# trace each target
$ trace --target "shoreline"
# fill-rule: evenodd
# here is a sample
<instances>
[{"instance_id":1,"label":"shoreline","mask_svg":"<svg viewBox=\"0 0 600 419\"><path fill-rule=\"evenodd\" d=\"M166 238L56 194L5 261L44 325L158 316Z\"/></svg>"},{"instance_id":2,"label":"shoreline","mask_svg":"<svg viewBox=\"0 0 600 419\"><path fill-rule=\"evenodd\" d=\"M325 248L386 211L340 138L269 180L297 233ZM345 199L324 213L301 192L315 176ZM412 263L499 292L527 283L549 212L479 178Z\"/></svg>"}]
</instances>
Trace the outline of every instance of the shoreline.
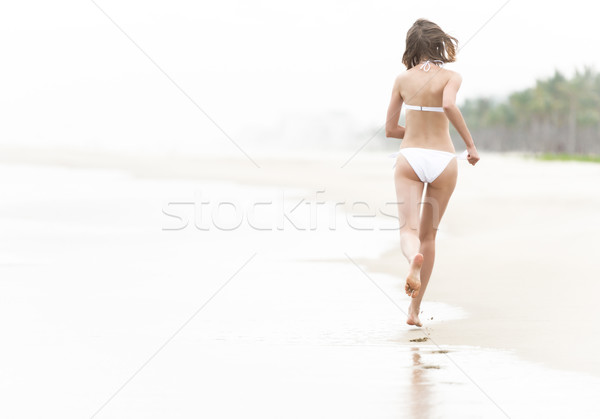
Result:
<instances>
[{"instance_id":1,"label":"shoreline","mask_svg":"<svg viewBox=\"0 0 600 419\"><path fill-rule=\"evenodd\" d=\"M429 300L464 308L469 318L439 322L429 325L423 318L424 326L439 345L464 345L512 350L524 359L555 368L600 376L600 362L595 358L600 346L596 336L600 335L600 328L595 321L600 315L595 296L600 287L596 282L600 269L593 261L596 238L600 233L596 217L600 210L600 197L593 194L596 179L600 178L600 166L581 162L545 161L483 152L481 161L475 168L460 163L458 184L440 227L434 272L423 303L425 309ZM324 189L323 200L364 201L376 208L393 199L392 161L386 153L361 152L343 170L341 166L351 153L329 153L316 159L308 155L260 158L261 170L239 157L205 159L181 156L141 156L62 149L47 150L1 147L0 163L46 165L76 168L110 169L123 170L136 177L145 178L231 181L242 184L275 186L313 191ZM400 252L398 244L379 257L355 259L369 272L390 274L399 279L397 289L402 294L403 278L408 268ZM385 238L394 238L394 233L387 232Z\"/></svg>"}]
</instances>

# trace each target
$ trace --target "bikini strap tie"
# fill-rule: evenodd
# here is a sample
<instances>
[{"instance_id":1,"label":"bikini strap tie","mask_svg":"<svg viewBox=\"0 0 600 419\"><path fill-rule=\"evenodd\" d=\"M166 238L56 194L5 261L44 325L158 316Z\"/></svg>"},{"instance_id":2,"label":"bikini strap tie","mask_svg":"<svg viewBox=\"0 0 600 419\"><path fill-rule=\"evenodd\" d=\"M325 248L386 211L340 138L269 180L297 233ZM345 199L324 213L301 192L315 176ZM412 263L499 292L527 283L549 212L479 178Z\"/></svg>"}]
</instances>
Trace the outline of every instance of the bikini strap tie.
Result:
<instances>
[{"instance_id":1,"label":"bikini strap tie","mask_svg":"<svg viewBox=\"0 0 600 419\"><path fill-rule=\"evenodd\" d=\"M438 63L440 64L437 64L441 67L443 67L444 62L440 60L426 60L420 67L420 69L422 69L426 72L428 72L430 70L431 66L431 62Z\"/></svg>"}]
</instances>

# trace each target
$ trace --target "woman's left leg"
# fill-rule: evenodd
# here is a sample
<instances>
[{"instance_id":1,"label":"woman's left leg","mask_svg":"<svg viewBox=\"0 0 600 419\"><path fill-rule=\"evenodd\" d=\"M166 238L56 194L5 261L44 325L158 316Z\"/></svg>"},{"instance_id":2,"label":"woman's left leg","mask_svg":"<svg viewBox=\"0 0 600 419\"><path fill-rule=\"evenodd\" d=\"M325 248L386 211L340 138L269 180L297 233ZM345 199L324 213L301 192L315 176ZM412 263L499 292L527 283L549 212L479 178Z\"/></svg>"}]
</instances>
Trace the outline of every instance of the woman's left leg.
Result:
<instances>
[{"instance_id":1,"label":"woman's left leg","mask_svg":"<svg viewBox=\"0 0 600 419\"><path fill-rule=\"evenodd\" d=\"M407 323L419 326L422 326L418 317L420 310L420 306L432 272L435 258L435 240L438 227L456 185L458 170L457 160L453 158L448 165L435 181L427 185L421 216L419 228L420 251L424 259L420 274L421 285L420 290L417 296L411 299L411 304L409 308L409 314Z\"/></svg>"}]
</instances>

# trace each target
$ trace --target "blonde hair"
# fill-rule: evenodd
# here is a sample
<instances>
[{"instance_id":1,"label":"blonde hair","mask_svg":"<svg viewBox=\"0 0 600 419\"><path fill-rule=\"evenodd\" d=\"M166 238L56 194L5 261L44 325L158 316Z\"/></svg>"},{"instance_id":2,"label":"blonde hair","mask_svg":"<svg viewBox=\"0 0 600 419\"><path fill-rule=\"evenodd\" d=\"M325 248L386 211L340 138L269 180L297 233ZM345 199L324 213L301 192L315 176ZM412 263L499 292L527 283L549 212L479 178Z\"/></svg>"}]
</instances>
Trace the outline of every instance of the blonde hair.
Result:
<instances>
[{"instance_id":1,"label":"blonde hair","mask_svg":"<svg viewBox=\"0 0 600 419\"><path fill-rule=\"evenodd\" d=\"M458 44L458 40L447 34L436 24L425 19L418 19L408 31L406 39L406 48L402 60L403 64L409 69L415 66L424 59L439 60L445 63L455 61Z\"/></svg>"}]
</instances>

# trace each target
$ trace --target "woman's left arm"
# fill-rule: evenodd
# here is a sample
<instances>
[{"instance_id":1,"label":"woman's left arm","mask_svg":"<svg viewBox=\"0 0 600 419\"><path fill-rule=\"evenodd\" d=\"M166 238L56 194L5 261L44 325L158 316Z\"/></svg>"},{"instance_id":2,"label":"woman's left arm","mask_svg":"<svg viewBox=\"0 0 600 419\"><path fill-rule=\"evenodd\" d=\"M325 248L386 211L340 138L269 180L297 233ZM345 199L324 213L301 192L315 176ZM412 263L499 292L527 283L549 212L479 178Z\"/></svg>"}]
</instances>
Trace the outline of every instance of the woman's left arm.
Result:
<instances>
[{"instance_id":1,"label":"woman's left arm","mask_svg":"<svg viewBox=\"0 0 600 419\"><path fill-rule=\"evenodd\" d=\"M387 113L385 131L386 137L393 138L403 139L405 131L405 127L398 125L401 110L403 102L400 92L399 85L399 77L395 80Z\"/></svg>"}]
</instances>

